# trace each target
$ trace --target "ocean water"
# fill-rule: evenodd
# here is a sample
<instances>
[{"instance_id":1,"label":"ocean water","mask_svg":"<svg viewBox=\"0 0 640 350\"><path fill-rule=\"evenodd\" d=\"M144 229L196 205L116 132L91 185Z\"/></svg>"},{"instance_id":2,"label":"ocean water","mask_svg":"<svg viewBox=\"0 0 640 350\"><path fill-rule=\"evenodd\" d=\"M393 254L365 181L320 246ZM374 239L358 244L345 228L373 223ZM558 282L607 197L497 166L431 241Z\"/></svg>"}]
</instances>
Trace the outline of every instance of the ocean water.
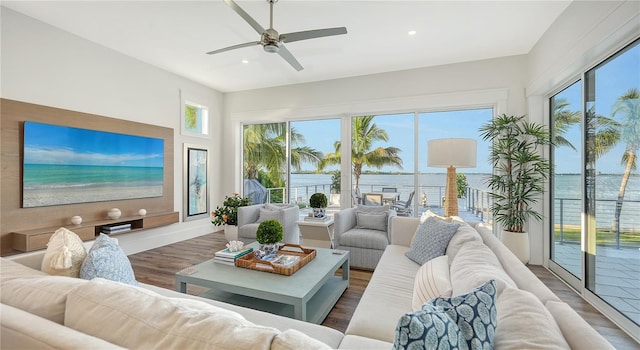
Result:
<instances>
[{"instance_id":1,"label":"ocean water","mask_svg":"<svg viewBox=\"0 0 640 350\"><path fill-rule=\"evenodd\" d=\"M563 223L569 225L579 225L582 209L582 194L581 176L577 174L560 174L555 176L554 189L556 199L554 205L555 222L559 224L561 217ZM610 227L614 217L616 202L622 176L621 174L601 174L596 177L597 198L596 205L596 220L598 227ZM359 189L363 192L381 191L381 187L397 187L400 193L400 199L405 200L414 187L414 175L386 175L361 175ZM632 174L627 185L622 210L621 228L626 229L635 229L640 230L640 175ZM321 174L291 174L291 181L292 191L294 198L305 199L308 193L320 192L329 193L331 179L331 175ZM429 173L420 175L420 185L426 197L419 200L426 200L426 205L437 205L444 192L446 181L446 174L440 173ZM470 188L488 191L487 180L489 174L480 174L471 173L465 174Z\"/></svg>"},{"instance_id":2,"label":"ocean water","mask_svg":"<svg viewBox=\"0 0 640 350\"><path fill-rule=\"evenodd\" d=\"M163 195L163 167L90 166L76 165L55 165L25 164L23 170L23 207L33 207L127 199L157 197Z\"/></svg>"},{"instance_id":3,"label":"ocean water","mask_svg":"<svg viewBox=\"0 0 640 350\"><path fill-rule=\"evenodd\" d=\"M108 166L63 165L25 164L23 171L23 186L24 190L54 188L91 187L106 187L115 185L122 186L153 186L162 185L163 181L163 167L130 167Z\"/></svg>"}]
</instances>

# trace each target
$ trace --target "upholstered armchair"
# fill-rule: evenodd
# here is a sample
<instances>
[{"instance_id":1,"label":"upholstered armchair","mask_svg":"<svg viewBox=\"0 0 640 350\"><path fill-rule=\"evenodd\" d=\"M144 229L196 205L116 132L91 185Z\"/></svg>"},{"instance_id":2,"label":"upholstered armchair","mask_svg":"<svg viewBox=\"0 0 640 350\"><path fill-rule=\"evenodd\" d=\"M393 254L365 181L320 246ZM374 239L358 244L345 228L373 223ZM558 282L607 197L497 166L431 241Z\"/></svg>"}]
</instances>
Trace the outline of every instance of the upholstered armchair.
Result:
<instances>
[{"instance_id":1,"label":"upholstered armchair","mask_svg":"<svg viewBox=\"0 0 640 350\"><path fill-rule=\"evenodd\" d=\"M246 244L256 241L256 234L259 224L264 221L274 219L280 222L283 227L283 242L299 244L300 232L296 223L299 219L299 206L293 205L255 204L257 205L246 206L238 208L238 239Z\"/></svg>"},{"instance_id":2,"label":"upholstered armchair","mask_svg":"<svg viewBox=\"0 0 640 350\"><path fill-rule=\"evenodd\" d=\"M389 237L391 217L397 215L395 211L390 209L388 205L382 206L375 206L359 205L356 207L342 210L334 214L334 244L338 249L350 251L350 265L353 267L374 270L384 251L389 243Z\"/></svg>"}]
</instances>

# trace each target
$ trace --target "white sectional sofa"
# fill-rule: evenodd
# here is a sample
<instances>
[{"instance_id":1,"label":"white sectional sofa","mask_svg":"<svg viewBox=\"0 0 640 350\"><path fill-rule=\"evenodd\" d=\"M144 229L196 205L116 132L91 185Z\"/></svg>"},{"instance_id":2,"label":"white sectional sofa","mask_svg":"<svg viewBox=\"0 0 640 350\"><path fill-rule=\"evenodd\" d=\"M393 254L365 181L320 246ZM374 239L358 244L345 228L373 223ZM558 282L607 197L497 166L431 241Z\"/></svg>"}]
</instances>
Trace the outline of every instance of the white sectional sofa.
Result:
<instances>
[{"instance_id":1,"label":"white sectional sofa","mask_svg":"<svg viewBox=\"0 0 640 350\"><path fill-rule=\"evenodd\" d=\"M28 349L205 348L228 349L248 348L255 349L391 349L396 325L402 315L412 311L414 281L420 266L405 256L420 220L412 218L394 217L391 222L390 241L354 314L345 333L321 326L143 284L136 287L100 279L89 281L67 277L50 276L39 270L44 252L1 259L1 349ZM609 349L614 348L566 304L562 302L540 281L490 232L481 226L473 228L463 223L446 249L451 267L450 276L454 294L487 278L508 279L509 291L529 291L536 301L524 300L525 305L536 305L548 317L542 323L543 329L536 329L532 340L528 331L535 327L538 316L519 311L517 303L505 301L504 292L497 300L498 320L509 315L509 309L525 317L522 321L513 316L496 326L496 348L548 348L554 335L571 348L582 349L590 348ZM454 269L456 262L471 254L469 246L483 244L494 252L500 267L471 274L466 270Z\"/></svg>"},{"instance_id":2,"label":"white sectional sofa","mask_svg":"<svg viewBox=\"0 0 640 350\"><path fill-rule=\"evenodd\" d=\"M535 328L538 315L524 312L518 308L518 304L498 296L497 304L498 322L496 332L496 349L543 349L562 348L553 346L549 339L554 335L553 328L558 327L564 340L571 349L615 349L567 304L563 302L549 289L524 265L482 223L472 227L458 218L461 225L449 244L447 251L451 267L450 276L454 294L468 292L468 285L477 285L479 281L487 280L505 273L515 283L517 290L530 292L536 300L526 299L523 303L538 303L541 312L539 317L550 314L551 318L537 324L541 327ZM410 247L413 236L420 222L418 218L394 217L391 222L390 235L391 241L384 253L351 319L340 348L358 348L359 344L367 344L367 349L389 349L393 346L395 326L402 315L412 311L412 303L414 284L420 266L405 256ZM456 258L463 262L466 254L470 254L470 249L461 249L473 241L487 246L496 256L500 264L500 271L478 270L471 273L468 269L475 266L464 266L458 271L453 270ZM501 322L501 314L511 317ZM456 290L456 285L461 285L463 290Z\"/></svg>"}]
</instances>

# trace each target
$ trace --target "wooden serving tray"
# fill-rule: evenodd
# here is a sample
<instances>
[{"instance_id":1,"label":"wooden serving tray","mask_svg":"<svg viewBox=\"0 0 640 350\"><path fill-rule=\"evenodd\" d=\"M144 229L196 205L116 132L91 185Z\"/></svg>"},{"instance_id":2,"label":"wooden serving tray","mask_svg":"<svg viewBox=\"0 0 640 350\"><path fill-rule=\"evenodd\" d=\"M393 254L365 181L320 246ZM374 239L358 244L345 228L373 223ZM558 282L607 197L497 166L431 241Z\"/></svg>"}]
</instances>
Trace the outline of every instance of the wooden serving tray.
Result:
<instances>
[{"instance_id":1,"label":"wooden serving tray","mask_svg":"<svg viewBox=\"0 0 640 350\"><path fill-rule=\"evenodd\" d=\"M300 260L294 264L287 266L276 264L255 258L254 251L248 254L238 258L235 261L236 266L261 271L290 276L316 257L316 250L314 249L304 248L297 244L291 244L287 243L279 247L277 254L286 255L299 256Z\"/></svg>"}]
</instances>

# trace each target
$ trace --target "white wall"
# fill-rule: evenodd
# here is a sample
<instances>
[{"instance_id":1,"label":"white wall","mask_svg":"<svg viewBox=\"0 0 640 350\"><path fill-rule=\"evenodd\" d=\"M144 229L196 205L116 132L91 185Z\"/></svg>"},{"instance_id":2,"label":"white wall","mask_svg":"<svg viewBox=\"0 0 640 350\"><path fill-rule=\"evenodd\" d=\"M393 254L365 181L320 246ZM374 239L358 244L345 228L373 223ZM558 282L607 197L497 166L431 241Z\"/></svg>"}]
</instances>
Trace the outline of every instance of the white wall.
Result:
<instances>
[{"instance_id":1,"label":"white wall","mask_svg":"<svg viewBox=\"0 0 640 350\"><path fill-rule=\"evenodd\" d=\"M134 59L3 7L1 15L1 96L5 98L67 109L167 127L174 129L174 210L182 212L183 186L183 142L208 146L212 157L212 169L218 169L219 160L222 95L216 91ZM119 236L120 243L128 254L212 232L213 227L207 218L155 229ZM211 107L211 140L181 136L179 90L186 91ZM210 197L213 204L219 196L218 180L213 178Z\"/></svg>"}]
</instances>

